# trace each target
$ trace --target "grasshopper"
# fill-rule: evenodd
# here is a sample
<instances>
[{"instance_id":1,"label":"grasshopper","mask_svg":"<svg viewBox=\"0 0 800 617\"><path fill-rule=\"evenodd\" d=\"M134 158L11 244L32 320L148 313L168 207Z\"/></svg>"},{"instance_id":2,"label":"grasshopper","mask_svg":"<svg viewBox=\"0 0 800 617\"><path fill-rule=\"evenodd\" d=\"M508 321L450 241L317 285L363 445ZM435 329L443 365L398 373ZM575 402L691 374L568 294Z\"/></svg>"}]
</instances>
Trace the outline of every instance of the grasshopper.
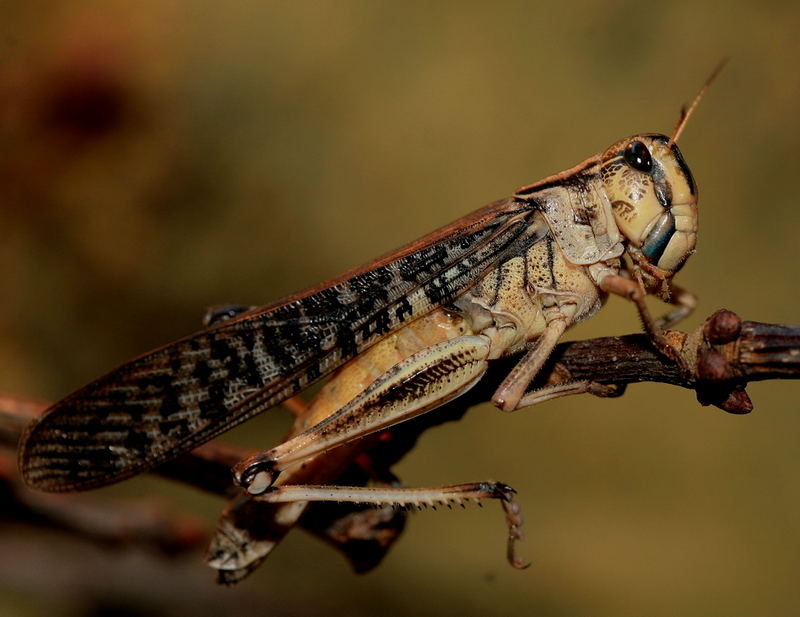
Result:
<instances>
[{"instance_id":1,"label":"grasshopper","mask_svg":"<svg viewBox=\"0 0 800 617\"><path fill-rule=\"evenodd\" d=\"M684 125L721 66L716 68L670 135L640 134L624 139L577 165L525 187L396 251L320 285L263 307L230 310L200 331L136 358L61 400L28 427L21 443L19 462L27 484L46 491L72 491L100 487L151 469L292 397L322 378L331 376L304 417L307 425L281 444L243 460L234 467L234 479L253 499L270 502L349 501L376 504L411 504L499 498L506 509L512 545L521 522L507 486L489 482L430 489L376 489L304 484L303 466L343 446L441 406L476 385L493 359L525 352L492 398L501 411L514 411L551 398L584 392L598 393L596 384L582 381L525 392L567 328L597 313L611 293L632 301L655 347L681 364L663 331L692 312L697 298L671 281L694 251L697 237L697 186L677 144ZM656 320L644 303L649 293L674 307ZM509 549L510 562L523 566ZM320 476L334 482L335 473Z\"/></svg>"}]
</instances>

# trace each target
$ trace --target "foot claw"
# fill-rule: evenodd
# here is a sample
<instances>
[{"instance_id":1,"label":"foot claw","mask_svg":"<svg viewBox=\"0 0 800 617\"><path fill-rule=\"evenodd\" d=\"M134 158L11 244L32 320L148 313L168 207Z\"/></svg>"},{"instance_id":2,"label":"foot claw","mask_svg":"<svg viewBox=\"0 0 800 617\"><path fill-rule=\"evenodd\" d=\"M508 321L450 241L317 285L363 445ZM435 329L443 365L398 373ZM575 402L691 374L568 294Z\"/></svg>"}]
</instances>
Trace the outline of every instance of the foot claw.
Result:
<instances>
[{"instance_id":1,"label":"foot claw","mask_svg":"<svg viewBox=\"0 0 800 617\"><path fill-rule=\"evenodd\" d=\"M527 569L532 564L523 560L516 555L516 542L525 539L520 527L523 521L519 504L512 499L516 492L512 487L498 482L495 487L495 494L500 500L505 513L509 533L508 537L506 554L508 563L516 569Z\"/></svg>"}]
</instances>

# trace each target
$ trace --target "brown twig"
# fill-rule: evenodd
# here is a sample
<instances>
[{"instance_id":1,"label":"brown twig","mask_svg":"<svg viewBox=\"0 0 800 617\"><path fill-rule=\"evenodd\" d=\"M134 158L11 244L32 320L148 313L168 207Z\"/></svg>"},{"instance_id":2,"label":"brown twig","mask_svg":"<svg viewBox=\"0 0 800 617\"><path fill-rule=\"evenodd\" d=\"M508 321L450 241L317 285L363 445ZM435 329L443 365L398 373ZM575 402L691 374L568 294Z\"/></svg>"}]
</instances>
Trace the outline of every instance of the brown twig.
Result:
<instances>
[{"instance_id":1,"label":"brown twig","mask_svg":"<svg viewBox=\"0 0 800 617\"><path fill-rule=\"evenodd\" d=\"M22 523L30 527L57 529L90 543L105 546L146 548L155 549L159 554L168 557L200 548L206 540L207 531L202 523L193 516L169 510L160 504L145 500L134 502L111 501L78 495L49 495L30 490L23 486L14 470L13 460L0 452L0 519L6 523L11 522Z\"/></svg>"},{"instance_id":2,"label":"brown twig","mask_svg":"<svg viewBox=\"0 0 800 617\"><path fill-rule=\"evenodd\" d=\"M695 390L702 405L714 405L731 413L746 413L752 410L752 404L744 389L748 382L770 379L792 379L800 377L800 327L768 324L741 320L735 313L722 309L710 316L703 325L688 334L676 331L668 332L668 339L686 362L683 368L657 352L643 334L602 338L562 344L550 359L549 369L533 386L585 380L602 385L620 387L630 383L649 381L666 383Z\"/></svg>"}]
</instances>

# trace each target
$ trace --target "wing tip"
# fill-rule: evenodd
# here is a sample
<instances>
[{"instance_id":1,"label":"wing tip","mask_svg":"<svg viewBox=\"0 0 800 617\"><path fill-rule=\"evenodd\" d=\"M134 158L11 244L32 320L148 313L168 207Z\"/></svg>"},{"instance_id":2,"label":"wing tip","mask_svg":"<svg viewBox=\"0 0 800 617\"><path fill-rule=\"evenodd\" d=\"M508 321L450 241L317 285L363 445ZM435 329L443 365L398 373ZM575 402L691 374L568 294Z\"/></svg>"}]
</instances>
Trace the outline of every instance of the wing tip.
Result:
<instances>
[{"instance_id":1,"label":"wing tip","mask_svg":"<svg viewBox=\"0 0 800 617\"><path fill-rule=\"evenodd\" d=\"M20 436L17 449L17 467L24 484L29 488L45 492L54 493L76 492L103 487L130 477L134 473L126 469L111 468L107 465L98 466L81 453L81 448L77 444L59 443L59 430L51 425L52 416L50 412L56 412L64 406L57 403L26 425Z\"/></svg>"}]
</instances>

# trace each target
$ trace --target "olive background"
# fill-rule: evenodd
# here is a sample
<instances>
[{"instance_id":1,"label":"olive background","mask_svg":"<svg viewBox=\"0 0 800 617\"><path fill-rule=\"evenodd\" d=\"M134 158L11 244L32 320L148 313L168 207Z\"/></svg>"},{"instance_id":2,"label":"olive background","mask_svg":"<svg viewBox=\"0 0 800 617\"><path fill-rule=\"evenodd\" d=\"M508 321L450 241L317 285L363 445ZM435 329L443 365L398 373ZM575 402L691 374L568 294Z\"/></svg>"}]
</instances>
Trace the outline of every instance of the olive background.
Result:
<instances>
[{"instance_id":1,"label":"olive background","mask_svg":"<svg viewBox=\"0 0 800 617\"><path fill-rule=\"evenodd\" d=\"M697 311L684 325L691 329L721 306L758 321L798 323L798 250L797 153L800 148L799 9L797 2L660 3L406 2L107 1L2 3L0 17L0 390L50 400L59 398L131 357L196 329L207 306L223 303L262 304L334 276L547 175L573 165L636 132L668 132L718 61L731 58L680 138L680 145L700 187L699 249L676 279L701 297ZM431 430L396 470L409 487L497 478L517 488L528 540L519 548L534 564L521 573L505 564L502 514L497 506L412 515L405 533L377 571L356 576L338 554L301 532L293 533L249 580L232 589L216 588L199 554L165 562L144 554L84 547L53 533L0 526L0 613L11 616L137 614L402 615L788 615L798 610L800 539L799 383L771 381L749 386L756 412L742 417L699 406L692 392L654 383L632 386L622 399L566 398L508 416L488 405L472 410L462 422ZM159 500L213 523L223 502L168 482L144 476L85 496L89 499ZM286 412L274 409L224 437L243 446L267 447L278 440L291 422ZM580 338L638 331L635 310L613 298L602 313L568 334Z\"/></svg>"}]
</instances>

